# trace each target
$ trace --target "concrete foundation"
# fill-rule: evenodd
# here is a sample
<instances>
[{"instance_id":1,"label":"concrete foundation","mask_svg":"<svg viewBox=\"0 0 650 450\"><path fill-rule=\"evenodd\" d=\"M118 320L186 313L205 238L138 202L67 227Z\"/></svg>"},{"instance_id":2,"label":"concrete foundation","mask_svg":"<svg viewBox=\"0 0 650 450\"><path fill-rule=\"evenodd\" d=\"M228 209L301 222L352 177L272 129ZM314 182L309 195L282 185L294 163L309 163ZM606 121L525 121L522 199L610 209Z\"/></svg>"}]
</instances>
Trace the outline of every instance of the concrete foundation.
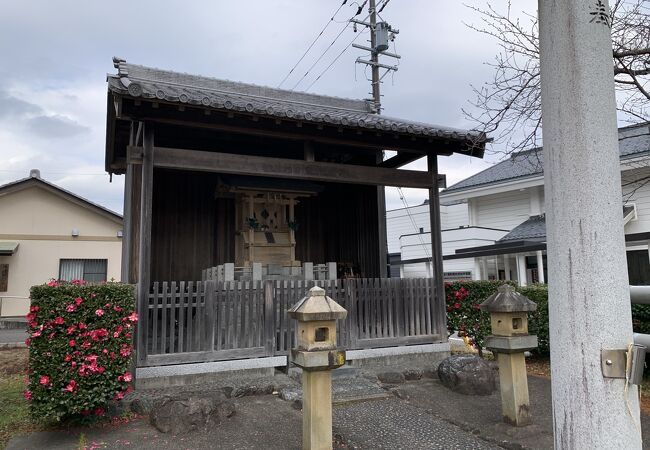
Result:
<instances>
[{"instance_id":1,"label":"concrete foundation","mask_svg":"<svg viewBox=\"0 0 650 450\"><path fill-rule=\"evenodd\" d=\"M450 348L449 343L438 343L432 344L420 345L359 350L351 350L347 352L348 365L359 368L379 368L389 366L436 367L444 359L450 355Z\"/></svg>"},{"instance_id":2,"label":"concrete foundation","mask_svg":"<svg viewBox=\"0 0 650 450\"><path fill-rule=\"evenodd\" d=\"M136 373L135 389L153 389L169 387L208 383L239 376L248 377L266 377L274 375L276 368L287 368L287 356L272 357L237 360L138 368ZM428 368L436 369L438 364L444 359L450 355L450 347L448 342L431 344L346 351L347 366L372 369L393 366Z\"/></svg>"}]
</instances>

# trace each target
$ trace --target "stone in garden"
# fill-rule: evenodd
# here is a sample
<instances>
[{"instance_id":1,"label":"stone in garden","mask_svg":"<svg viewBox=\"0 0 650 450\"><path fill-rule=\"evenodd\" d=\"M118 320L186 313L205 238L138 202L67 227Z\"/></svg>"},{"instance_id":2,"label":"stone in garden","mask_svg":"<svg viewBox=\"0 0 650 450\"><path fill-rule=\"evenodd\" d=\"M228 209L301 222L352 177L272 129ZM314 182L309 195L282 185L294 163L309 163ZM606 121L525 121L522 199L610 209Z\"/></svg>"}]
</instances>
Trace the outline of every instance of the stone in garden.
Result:
<instances>
[{"instance_id":1,"label":"stone in garden","mask_svg":"<svg viewBox=\"0 0 650 450\"><path fill-rule=\"evenodd\" d=\"M287 387L280 390L279 395L281 399L286 401L293 402L297 400L302 400L302 389L298 387Z\"/></svg>"},{"instance_id":2,"label":"stone in garden","mask_svg":"<svg viewBox=\"0 0 650 450\"><path fill-rule=\"evenodd\" d=\"M407 381L418 380L419 380L423 377L424 373L425 372L421 369L411 368L410 369L406 369L403 373L404 376Z\"/></svg>"},{"instance_id":3,"label":"stone in garden","mask_svg":"<svg viewBox=\"0 0 650 450\"><path fill-rule=\"evenodd\" d=\"M490 365L480 357L472 355L452 355L441 362L437 369L438 377L443 385L453 391L467 395L489 395L495 390L496 382L496 374Z\"/></svg>"},{"instance_id":4,"label":"stone in garden","mask_svg":"<svg viewBox=\"0 0 650 450\"><path fill-rule=\"evenodd\" d=\"M405 381L405 377L401 372L395 371L389 371L377 373L377 377L380 382L386 384L395 384L393 385L403 384Z\"/></svg>"},{"instance_id":5,"label":"stone in garden","mask_svg":"<svg viewBox=\"0 0 650 450\"><path fill-rule=\"evenodd\" d=\"M218 425L226 418L230 417L235 413L234 404L221 392L200 393L202 394L190 393L180 394L173 396L167 396L155 402L152 408L150 416L151 424L163 433L184 434L194 431L198 431Z\"/></svg>"}]
</instances>

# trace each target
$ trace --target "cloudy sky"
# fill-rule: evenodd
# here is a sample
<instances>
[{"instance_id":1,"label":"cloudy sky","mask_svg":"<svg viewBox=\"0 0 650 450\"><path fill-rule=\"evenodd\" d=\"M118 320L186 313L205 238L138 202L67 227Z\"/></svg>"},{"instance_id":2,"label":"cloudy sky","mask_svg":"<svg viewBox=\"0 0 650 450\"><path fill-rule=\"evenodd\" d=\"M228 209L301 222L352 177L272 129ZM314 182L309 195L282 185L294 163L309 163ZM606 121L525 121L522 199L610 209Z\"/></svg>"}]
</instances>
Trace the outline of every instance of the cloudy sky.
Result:
<instances>
[{"instance_id":1,"label":"cloudy sky","mask_svg":"<svg viewBox=\"0 0 650 450\"><path fill-rule=\"evenodd\" d=\"M106 95L106 73L114 73L111 56L119 56L132 63L264 85L277 86L343 0L153 1L114 1L109 2L6 0L0 18L0 52L4 57L0 72L0 184L27 176L30 168L39 168L44 178L120 213L122 208L123 177L114 177L111 184L104 170ZM402 57L397 74L385 78L382 87L384 112L388 115L460 128L472 127L460 111L472 99L471 85L479 86L490 79L491 69L485 65L497 51L495 42L468 29L463 23L477 23L479 19L460 2L436 0L391 0L381 16L400 31L394 48ZM311 88L310 92L356 98L368 98L369 86L362 67L353 62L365 52L350 48ZM283 87L293 87L346 24L345 20L355 13L358 5L348 1ZM487 157L486 161L457 156L440 160L441 172L446 173L450 185L494 163L498 157ZM296 88L305 90L355 36L350 26ZM418 204L427 196L423 190L405 190L408 204ZM403 206L394 188L387 188L388 209ZM537 1L519 0L517 7L534 13ZM468 0L473 5L484 6L484 1ZM506 2L499 0L490 2L498 8ZM364 35L355 42L364 44Z\"/></svg>"}]
</instances>

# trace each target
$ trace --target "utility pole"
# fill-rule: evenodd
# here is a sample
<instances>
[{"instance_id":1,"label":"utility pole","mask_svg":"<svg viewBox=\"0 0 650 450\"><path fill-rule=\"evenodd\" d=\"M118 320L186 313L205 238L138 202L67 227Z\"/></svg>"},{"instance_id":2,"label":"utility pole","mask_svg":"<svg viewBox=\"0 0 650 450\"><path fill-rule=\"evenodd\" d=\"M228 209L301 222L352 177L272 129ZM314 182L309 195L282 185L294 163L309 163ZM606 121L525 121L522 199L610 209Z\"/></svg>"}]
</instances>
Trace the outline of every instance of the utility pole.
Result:
<instances>
[{"instance_id":1,"label":"utility pole","mask_svg":"<svg viewBox=\"0 0 650 450\"><path fill-rule=\"evenodd\" d=\"M384 76L389 72L398 70L397 66L381 64L379 61L379 55L400 59L401 56L390 52L386 52L389 40L394 40L395 35L399 34L399 30L393 28L386 22L377 22L376 0L369 0L369 23L355 19L350 20L355 26L356 32L356 25L362 25L370 28L370 47L354 44L352 46L359 49L365 50L370 52L370 61L357 58L356 62L370 66L372 75L371 74L372 97L376 110L377 114L381 114L381 98L380 89L381 79L379 71L382 68L386 69Z\"/></svg>"},{"instance_id":2,"label":"utility pole","mask_svg":"<svg viewBox=\"0 0 650 450\"><path fill-rule=\"evenodd\" d=\"M370 47L353 44L351 46L370 52L370 60L368 61L357 58L356 63L365 64L371 66L372 97L377 115L381 113L381 99L380 88L381 78L379 72L380 67L386 69L386 73L397 70L397 66L390 66L379 63L379 54L400 59L399 55L387 52L389 39L394 39L394 35L398 34L399 30L392 29L387 22L377 22L376 0L369 0L369 23L355 19L350 20L355 26L360 25L368 27L370 31ZM386 220L385 186L377 186L378 228L380 270L379 275L382 279L388 277L388 262ZM378 151L376 161L379 165L383 160L383 151Z\"/></svg>"},{"instance_id":3,"label":"utility pole","mask_svg":"<svg viewBox=\"0 0 650 450\"><path fill-rule=\"evenodd\" d=\"M369 4L371 39L371 48L373 49L371 52L371 77L372 95L377 109L377 113L380 114L381 112L380 84L379 73L379 65L378 67L379 59L377 49L377 40L376 31L377 27L376 12L376 7L375 0L369 0Z\"/></svg>"},{"instance_id":4,"label":"utility pole","mask_svg":"<svg viewBox=\"0 0 650 450\"><path fill-rule=\"evenodd\" d=\"M613 72L610 11L607 0L539 0L541 82L548 261L550 336L555 449L642 449L637 386L627 383L625 361L634 360L629 349L633 339L628 275L626 269L620 167ZM619 358L608 357L602 350L617 349ZM609 370L618 365L619 377L613 377Z\"/></svg>"}]
</instances>

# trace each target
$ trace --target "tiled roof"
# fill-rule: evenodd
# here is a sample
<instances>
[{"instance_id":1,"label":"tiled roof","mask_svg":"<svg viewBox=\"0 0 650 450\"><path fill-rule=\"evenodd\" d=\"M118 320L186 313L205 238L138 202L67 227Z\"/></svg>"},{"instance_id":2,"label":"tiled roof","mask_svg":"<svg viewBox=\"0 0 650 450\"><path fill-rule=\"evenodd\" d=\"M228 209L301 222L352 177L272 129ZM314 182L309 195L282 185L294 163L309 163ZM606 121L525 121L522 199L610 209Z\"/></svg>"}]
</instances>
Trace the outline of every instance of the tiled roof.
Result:
<instances>
[{"instance_id":1,"label":"tiled roof","mask_svg":"<svg viewBox=\"0 0 650 450\"><path fill-rule=\"evenodd\" d=\"M513 229L499 240L499 242L503 242L519 240L545 240L546 236L545 217L543 214L538 216L533 216Z\"/></svg>"},{"instance_id":2,"label":"tiled roof","mask_svg":"<svg viewBox=\"0 0 650 450\"><path fill-rule=\"evenodd\" d=\"M545 215L539 215L537 216L531 216L530 218L513 229L499 240L499 242L518 241L522 240L533 241L546 241ZM628 205L623 205L622 210L624 219L625 218L634 211L634 206Z\"/></svg>"},{"instance_id":3,"label":"tiled roof","mask_svg":"<svg viewBox=\"0 0 650 450\"><path fill-rule=\"evenodd\" d=\"M482 147L487 137L482 133L400 119L376 114L374 105L371 101L350 99L285 90L164 70L131 64L120 58L113 58L114 64L118 71L116 75L108 74L108 85L110 90L117 94L175 103L193 105L216 109L247 112L253 114L315 122L323 122L353 128L366 128L390 131L405 134L448 138L456 140L465 140Z\"/></svg>"},{"instance_id":4,"label":"tiled roof","mask_svg":"<svg viewBox=\"0 0 650 450\"><path fill-rule=\"evenodd\" d=\"M467 189L530 177L541 176L543 172L543 152L541 147L512 154L510 158L503 161L451 186L440 194L461 191ZM633 157L640 156L645 153L650 153L650 123L630 126L619 129L619 152L622 160Z\"/></svg>"}]
</instances>

